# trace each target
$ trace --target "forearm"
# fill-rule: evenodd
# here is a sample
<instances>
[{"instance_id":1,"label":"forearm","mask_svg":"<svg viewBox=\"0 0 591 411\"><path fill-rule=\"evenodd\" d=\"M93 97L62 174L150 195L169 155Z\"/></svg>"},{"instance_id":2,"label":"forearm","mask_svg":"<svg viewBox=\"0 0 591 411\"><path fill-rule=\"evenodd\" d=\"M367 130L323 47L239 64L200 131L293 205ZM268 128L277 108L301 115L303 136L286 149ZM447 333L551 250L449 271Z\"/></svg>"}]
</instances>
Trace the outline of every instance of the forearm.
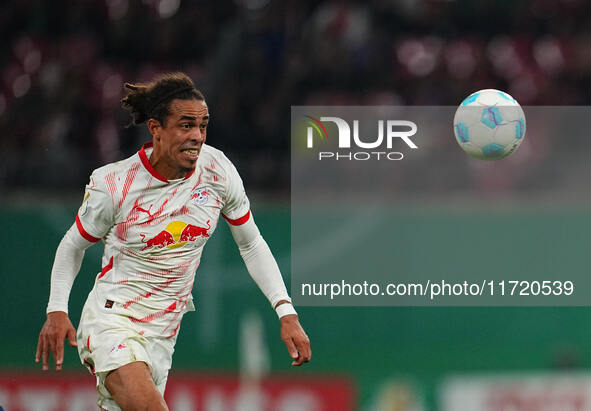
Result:
<instances>
[{"instance_id":1,"label":"forearm","mask_svg":"<svg viewBox=\"0 0 591 411\"><path fill-rule=\"evenodd\" d=\"M259 234L248 251L241 251L241 255L244 261L248 271L253 279L267 298L274 309L278 303L283 300L291 301L288 294L278 266L265 240Z\"/></svg>"},{"instance_id":2,"label":"forearm","mask_svg":"<svg viewBox=\"0 0 591 411\"><path fill-rule=\"evenodd\" d=\"M88 247L93 244L82 237L79 233L75 223L68 231L62 239L57 249L51 274L51 279L50 296L46 312L63 311L68 313L68 302L70 293L74 280L80 269L84 254L84 250Z\"/></svg>"},{"instance_id":3,"label":"forearm","mask_svg":"<svg viewBox=\"0 0 591 411\"><path fill-rule=\"evenodd\" d=\"M261 235L252 217L247 222L240 226L231 226L231 230L234 238L238 246L242 257L249 273L255 282L269 301L280 317L290 314L295 314L293 307L278 266L266 242ZM285 301L290 304L281 303Z\"/></svg>"}]
</instances>

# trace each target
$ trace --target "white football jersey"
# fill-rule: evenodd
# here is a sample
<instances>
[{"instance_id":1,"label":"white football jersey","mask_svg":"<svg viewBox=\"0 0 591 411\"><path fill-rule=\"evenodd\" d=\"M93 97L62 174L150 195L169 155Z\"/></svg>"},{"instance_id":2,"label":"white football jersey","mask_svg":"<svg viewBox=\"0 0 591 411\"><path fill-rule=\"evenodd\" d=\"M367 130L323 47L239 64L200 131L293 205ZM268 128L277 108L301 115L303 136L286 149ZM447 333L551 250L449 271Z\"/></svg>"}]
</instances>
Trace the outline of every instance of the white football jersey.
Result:
<instances>
[{"instance_id":1,"label":"white football jersey","mask_svg":"<svg viewBox=\"0 0 591 411\"><path fill-rule=\"evenodd\" d=\"M194 310L191 292L204 245L215 230L220 214L231 224L239 225L247 221L250 215L249 202L244 190L242 181L235 167L221 151L204 144L201 149L195 170L184 178L170 181L159 174L148 161L152 150L152 143L146 143L139 152L127 159L101 167L92 173L82 204L76 217L76 224L81 234L89 241L104 240L103 268L97 276L93 291L99 303L113 312L128 317L129 321L139 326L146 335L173 336L177 334L183 312Z\"/></svg>"}]
</instances>

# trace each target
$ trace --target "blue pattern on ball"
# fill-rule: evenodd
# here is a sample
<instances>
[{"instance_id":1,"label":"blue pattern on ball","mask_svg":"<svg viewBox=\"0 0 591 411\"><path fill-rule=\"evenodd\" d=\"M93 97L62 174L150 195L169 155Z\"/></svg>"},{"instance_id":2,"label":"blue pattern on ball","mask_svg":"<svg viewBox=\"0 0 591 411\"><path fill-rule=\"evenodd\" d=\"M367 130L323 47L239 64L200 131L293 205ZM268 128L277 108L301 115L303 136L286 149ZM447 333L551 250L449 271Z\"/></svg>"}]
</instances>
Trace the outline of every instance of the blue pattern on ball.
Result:
<instances>
[{"instance_id":1,"label":"blue pattern on ball","mask_svg":"<svg viewBox=\"0 0 591 411\"><path fill-rule=\"evenodd\" d=\"M456 126L456 135L459 140L463 143L467 143L469 140L469 135L468 128L465 124L460 122Z\"/></svg>"},{"instance_id":2,"label":"blue pattern on ball","mask_svg":"<svg viewBox=\"0 0 591 411\"><path fill-rule=\"evenodd\" d=\"M479 94L480 93L476 92L469 96L465 99L462 101L461 106L465 106L468 105L473 102L478 98Z\"/></svg>"},{"instance_id":3,"label":"blue pattern on ball","mask_svg":"<svg viewBox=\"0 0 591 411\"><path fill-rule=\"evenodd\" d=\"M498 91L498 94L503 98L509 101L514 102L515 102L515 99L508 94L502 91Z\"/></svg>"},{"instance_id":4,"label":"blue pattern on ball","mask_svg":"<svg viewBox=\"0 0 591 411\"><path fill-rule=\"evenodd\" d=\"M494 107L489 107L482 110L481 122L487 126L492 129L499 125L503 120L498 108Z\"/></svg>"},{"instance_id":5,"label":"blue pattern on ball","mask_svg":"<svg viewBox=\"0 0 591 411\"><path fill-rule=\"evenodd\" d=\"M487 145L482 148L483 153L486 158L493 158L501 156L504 154L504 147L496 143L492 143Z\"/></svg>"},{"instance_id":6,"label":"blue pattern on ball","mask_svg":"<svg viewBox=\"0 0 591 411\"><path fill-rule=\"evenodd\" d=\"M520 139L523 137L524 133L524 122L523 118L517 121L515 129L516 130L516 134L515 138L519 140Z\"/></svg>"}]
</instances>

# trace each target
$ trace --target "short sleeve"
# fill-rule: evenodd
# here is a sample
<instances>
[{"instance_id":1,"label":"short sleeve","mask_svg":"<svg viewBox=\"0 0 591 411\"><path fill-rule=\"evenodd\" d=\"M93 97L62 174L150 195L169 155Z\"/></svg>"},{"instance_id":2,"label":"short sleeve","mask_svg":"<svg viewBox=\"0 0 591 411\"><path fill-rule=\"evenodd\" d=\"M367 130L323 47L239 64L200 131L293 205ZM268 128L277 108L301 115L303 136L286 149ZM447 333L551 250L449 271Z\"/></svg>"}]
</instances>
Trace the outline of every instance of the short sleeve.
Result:
<instances>
[{"instance_id":1,"label":"short sleeve","mask_svg":"<svg viewBox=\"0 0 591 411\"><path fill-rule=\"evenodd\" d=\"M226 197L222 212L223 217L232 225L240 225L246 222L250 215L250 203L246 194L241 177L239 175L234 165L230 162L229 173L227 179L227 186Z\"/></svg>"},{"instance_id":2,"label":"short sleeve","mask_svg":"<svg viewBox=\"0 0 591 411\"><path fill-rule=\"evenodd\" d=\"M76 218L76 225L81 235L89 241L95 242L104 237L114 224L114 216L112 199L106 189L104 183L101 184L102 180L93 174L90 178L90 182L86 187L83 201L78 211Z\"/></svg>"}]
</instances>

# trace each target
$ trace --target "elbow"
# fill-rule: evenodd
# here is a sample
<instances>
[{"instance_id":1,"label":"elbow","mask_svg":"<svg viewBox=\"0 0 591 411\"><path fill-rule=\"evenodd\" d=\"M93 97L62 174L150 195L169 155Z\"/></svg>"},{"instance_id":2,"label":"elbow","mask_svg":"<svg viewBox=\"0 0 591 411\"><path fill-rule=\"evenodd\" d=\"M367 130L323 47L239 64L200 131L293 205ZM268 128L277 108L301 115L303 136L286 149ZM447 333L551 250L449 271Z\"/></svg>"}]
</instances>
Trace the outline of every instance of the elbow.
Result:
<instances>
[{"instance_id":1,"label":"elbow","mask_svg":"<svg viewBox=\"0 0 591 411\"><path fill-rule=\"evenodd\" d=\"M266 245L266 243L262 236L259 234L251 240L242 244L239 244L239 248L240 254L245 262L249 259L254 255L256 255L258 250Z\"/></svg>"}]
</instances>

